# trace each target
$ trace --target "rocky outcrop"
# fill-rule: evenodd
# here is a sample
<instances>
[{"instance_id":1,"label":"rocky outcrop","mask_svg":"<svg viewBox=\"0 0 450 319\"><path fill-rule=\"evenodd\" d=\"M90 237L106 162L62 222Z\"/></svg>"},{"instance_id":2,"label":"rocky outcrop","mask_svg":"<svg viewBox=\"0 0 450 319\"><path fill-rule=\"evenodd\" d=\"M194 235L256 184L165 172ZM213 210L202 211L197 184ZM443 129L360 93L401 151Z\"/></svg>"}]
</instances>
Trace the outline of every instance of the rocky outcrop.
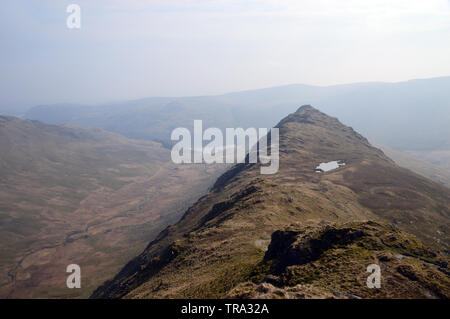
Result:
<instances>
[{"instance_id":1,"label":"rocky outcrop","mask_svg":"<svg viewBox=\"0 0 450 319\"><path fill-rule=\"evenodd\" d=\"M253 274L253 278L261 278L260 269L268 269L260 283L247 284L238 286L229 293L229 297L244 298L262 297L289 298L401 298L450 298L450 279L448 275L448 256L424 246L418 238L400 231L396 226L371 221L359 223L354 223L296 230L277 231L272 234L272 239L263 261ZM377 264L381 270L381 288L371 288L367 287L366 280L369 275L366 271L369 264Z\"/></svg>"}]
</instances>

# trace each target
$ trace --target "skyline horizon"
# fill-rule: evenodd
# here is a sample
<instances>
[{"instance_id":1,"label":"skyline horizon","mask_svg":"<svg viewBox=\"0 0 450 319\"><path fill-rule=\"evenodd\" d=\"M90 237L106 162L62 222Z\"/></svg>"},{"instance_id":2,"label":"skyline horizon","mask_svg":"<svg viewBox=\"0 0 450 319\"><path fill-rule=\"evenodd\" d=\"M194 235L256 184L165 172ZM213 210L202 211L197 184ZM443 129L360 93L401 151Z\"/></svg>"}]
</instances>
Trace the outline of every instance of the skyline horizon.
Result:
<instances>
[{"instance_id":1,"label":"skyline horizon","mask_svg":"<svg viewBox=\"0 0 450 319\"><path fill-rule=\"evenodd\" d=\"M64 101L50 102L46 103L44 102L31 104L27 106L22 106L20 111L15 114L11 113L8 113L9 109L3 105L0 105L0 115L13 116L21 117L29 110L35 107L55 105L77 105L86 107L93 106L98 106L121 103L134 102L148 99L169 98L184 98L207 97L224 96L230 94L242 93L256 91L294 86L304 86L325 88L356 85L363 84L393 84L404 83L413 81L430 80L446 78L450 78L450 75L445 75L441 76L431 77L414 78L398 81L380 81L372 80L374 81L349 82L336 84L320 85L305 83L293 83L270 86L229 91L219 93L205 94L179 95L161 95L145 96L134 98L112 99L96 102L84 103L73 101Z\"/></svg>"},{"instance_id":2,"label":"skyline horizon","mask_svg":"<svg viewBox=\"0 0 450 319\"><path fill-rule=\"evenodd\" d=\"M399 82L411 79L442 77L450 74L450 44L443 40L450 36L450 0L369 1L295 0L278 1L268 0L256 0L249 2L233 0L190 1L132 0L126 2L105 0L92 1L84 0L75 1L45 0L37 2L6 0L0 13L0 37L3 49L0 53L0 91L0 107L17 113L33 105L62 103L95 104L138 99L156 96L172 97L217 95L232 92L302 83L315 86L326 86L366 82ZM73 28L68 19L73 15L68 10L74 4L80 8L79 27Z\"/></svg>"}]
</instances>

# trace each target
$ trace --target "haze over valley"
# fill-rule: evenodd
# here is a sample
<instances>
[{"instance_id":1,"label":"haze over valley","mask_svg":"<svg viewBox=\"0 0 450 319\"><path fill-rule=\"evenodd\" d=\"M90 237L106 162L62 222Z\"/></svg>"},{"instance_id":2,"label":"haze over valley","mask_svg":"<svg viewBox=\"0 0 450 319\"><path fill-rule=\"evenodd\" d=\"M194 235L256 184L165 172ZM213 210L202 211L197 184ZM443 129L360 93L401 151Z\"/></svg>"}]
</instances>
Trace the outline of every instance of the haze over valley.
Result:
<instances>
[{"instance_id":1,"label":"haze over valley","mask_svg":"<svg viewBox=\"0 0 450 319\"><path fill-rule=\"evenodd\" d=\"M145 313L164 313L167 317L232 315L223 304L232 298L235 306L262 305L267 298L271 315L281 319L280 309L302 313L310 303L283 303L283 299L450 299L450 0L280 0L170 0L23 1L5 0L0 11L0 299L177 299L163 302L152 300L142 303ZM121 303L127 315L138 310L140 304ZM402 316L420 302L396 308ZM338 309L311 303L317 315L323 309ZM29 307L11 303L14 314ZM115 302L99 308L115 311ZM69 309L84 311L74 303Z\"/></svg>"},{"instance_id":2,"label":"haze over valley","mask_svg":"<svg viewBox=\"0 0 450 319\"><path fill-rule=\"evenodd\" d=\"M160 142L168 148L171 144L170 135L172 130L178 127L192 128L194 119L202 119L205 127L217 127L223 129L230 127L273 127L278 119L295 111L299 105L308 104L314 105L324 112L338 118L366 136L372 143L402 152L398 156L411 159L400 163L409 168L418 167L406 162L423 161L425 166L438 167L442 174L428 173L432 168L419 169L419 173L450 186L450 124L450 76L394 83L360 83L323 87L307 85L292 85L211 96L168 98L152 98L102 105L41 105L30 108L23 117L53 124L62 123L101 128L130 137Z\"/></svg>"}]
</instances>

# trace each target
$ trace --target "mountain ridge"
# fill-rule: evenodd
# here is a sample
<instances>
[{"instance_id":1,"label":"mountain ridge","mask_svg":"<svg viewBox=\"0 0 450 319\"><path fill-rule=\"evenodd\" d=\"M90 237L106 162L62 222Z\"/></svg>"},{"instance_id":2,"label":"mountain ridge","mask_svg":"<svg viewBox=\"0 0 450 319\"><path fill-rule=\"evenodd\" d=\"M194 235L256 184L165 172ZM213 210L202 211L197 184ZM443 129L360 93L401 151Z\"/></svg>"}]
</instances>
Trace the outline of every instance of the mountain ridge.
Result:
<instances>
[{"instance_id":1,"label":"mountain ridge","mask_svg":"<svg viewBox=\"0 0 450 319\"><path fill-rule=\"evenodd\" d=\"M168 227L136 258L131 261L110 281L101 286L92 294L92 298L214 298L227 296L232 289L249 280L260 267L272 233L290 226L299 228L310 227L316 228L329 224L339 225L355 221L363 222L369 220L393 223L399 228L413 233L438 249L448 249L449 190L398 166L381 151L371 146L363 136L332 118L310 106L304 106L279 122L280 138L280 171L273 175L258 175L259 164L238 164L219 179L220 183L188 209L178 223ZM320 162L342 160L346 165L329 172L317 173L314 169ZM435 239L436 230L442 235ZM351 292L351 284L345 292ZM411 198L411 204L405 197Z\"/></svg>"}]
</instances>

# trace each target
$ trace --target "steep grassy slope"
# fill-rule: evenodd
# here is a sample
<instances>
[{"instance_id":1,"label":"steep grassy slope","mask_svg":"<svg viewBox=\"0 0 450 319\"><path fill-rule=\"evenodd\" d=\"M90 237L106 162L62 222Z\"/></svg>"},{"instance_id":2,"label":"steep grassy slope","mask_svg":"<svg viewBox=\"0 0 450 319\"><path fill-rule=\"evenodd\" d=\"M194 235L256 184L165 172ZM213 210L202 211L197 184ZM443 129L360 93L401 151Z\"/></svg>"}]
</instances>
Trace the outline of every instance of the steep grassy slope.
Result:
<instances>
[{"instance_id":1,"label":"steep grassy slope","mask_svg":"<svg viewBox=\"0 0 450 319\"><path fill-rule=\"evenodd\" d=\"M47 125L37 121L24 121L17 118L1 116L0 124L0 297L73 297L88 296L96 286L118 271L128 260L140 252L151 239L169 223L175 222L186 208L207 190L217 173L214 167L187 166L177 167L169 163L169 152L158 143L132 140L100 129L88 129L64 126ZM72 263L80 264L82 271L82 289L69 290L66 286L66 266ZM178 192L179 196L173 196L173 192Z\"/></svg>"},{"instance_id":2,"label":"steep grassy slope","mask_svg":"<svg viewBox=\"0 0 450 319\"><path fill-rule=\"evenodd\" d=\"M167 228L136 258L129 262L115 278L97 289L91 297L106 298L222 297L227 296L234 287L255 277L255 273L264 274L267 270L260 267L273 232L284 229L289 226L302 229L308 226L315 228L331 223L341 224L356 221L376 220L389 222L400 229L412 232L429 245L439 249L448 250L449 238L450 190L398 166L351 128L309 106L304 106L280 122L280 171L273 175L260 175L259 164L238 164L217 180L213 190L188 209L182 219L176 224ZM318 163L341 160L347 164L335 170L324 173L314 172ZM327 284L327 273L323 273L320 284L317 288L321 292L336 288ZM344 284L351 288L353 279L343 275ZM359 277L367 270L361 267Z\"/></svg>"}]
</instances>

